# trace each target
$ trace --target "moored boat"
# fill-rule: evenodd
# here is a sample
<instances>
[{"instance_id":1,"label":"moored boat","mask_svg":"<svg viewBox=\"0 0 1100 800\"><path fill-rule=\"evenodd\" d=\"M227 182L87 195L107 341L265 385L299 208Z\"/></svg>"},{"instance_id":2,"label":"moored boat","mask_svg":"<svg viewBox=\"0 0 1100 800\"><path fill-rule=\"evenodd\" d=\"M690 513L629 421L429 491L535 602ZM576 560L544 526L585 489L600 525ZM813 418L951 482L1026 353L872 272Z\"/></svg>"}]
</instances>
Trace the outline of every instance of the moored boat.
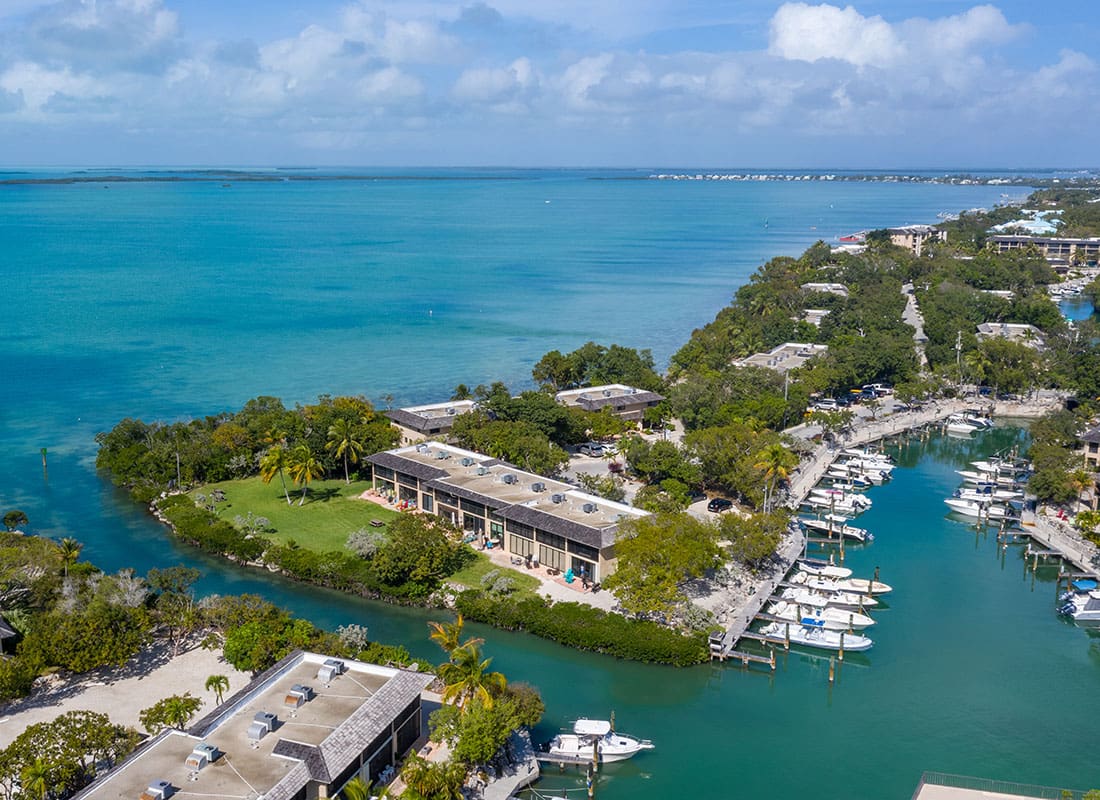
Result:
<instances>
[{"instance_id":1,"label":"moored boat","mask_svg":"<svg viewBox=\"0 0 1100 800\"><path fill-rule=\"evenodd\" d=\"M784 588L780 596L784 599L805 606L809 606L821 608L831 607L841 609L857 609L870 608L878 605L878 601L871 596L854 593L837 591L823 591L810 589L804 586Z\"/></svg>"},{"instance_id":2,"label":"moored boat","mask_svg":"<svg viewBox=\"0 0 1100 800\"><path fill-rule=\"evenodd\" d=\"M1060 599L1061 604L1058 610L1060 614L1072 617L1075 621L1088 622L1100 621L1100 592L1097 581L1092 579L1079 579L1071 582L1071 591L1064 593Z\"/></svg>"},{"instance_id":3,"label":"moored boat","mask_svg":"<svg viewBox=\"0 0 1100 800\"><path fill-rule=\"evenodd\" d=\"M863 528L856 527L849 524L849 518L834 514L826 514L820 519L805 517L798 517L795 521L803 528L824 534L829 537L840 536L862 542L873 541L874 537L870 532Z\"/></svg>"},{"instance_id":4,"label":"moored boat","mask_svg":"<svg viewBox=\"0 0 1100 800\"><path fill-rule=\"evenodd\" d=\"M846 631L862 630L875 624L875 620L869 616L854 610L845 610L835 607L805 606L789 601L781 600L770 604L766 611L769 615L810 627L821 627L829 630Z\"/></svg>"},{"instance_id":5,"label":"moored boat","mask_svg":"<svg viewBox=\"0 0 1100 800\"><path fill-rule=\"evenodd\" d=\"M829 562L821 560L804 558L797 561L796 564L801 571L814 575L841 579L851 577L852 573L851 569L844 567L837 566Z\"/></svg>"},{"instance_id":6,"label":"moored boat","mask_svg":"<svg viewBox=\"0 0 1100 800\"><path fill-rule=\"evenodd\" d=\"M961 515L977 519L1004 520L1018 519L1017 515L1013 513L1012 509L989 500L980 500L958 497L953 497L943 500L952 511Z\"/></svg>"},{"instance_id":7,"label":"moored boat","mask_svg":"<svg viewBox=\"0 0 1100 800\"><path fill-rule=\"evenodd\" d=\"M600 762L609 763L629 759L642 750L654 748L652 741L613 731L610 721L581 718L574 723L573 732L559 734L548 744L546 753L549 760L560 758L563 762L575 763L592 759L594 748Z\"/></svg>"},{"instance_id":8,"label":"moored boat","mask_svg":"<svg viewBox=\"0 0 1100 800\"><path fill-rule=\"evenodd\" d=\"M765 636L782 639L788 636L791 643L815 648L833 650L860 651L869 650L873 645L872 639L859 634L836 631L787 623L771 623L760 631Z\"/></svg>"},{"instance_id":9,"label":"moored boat","mask_svg":"<svg viewBox=\"0 0 1100 800\"><path fill-rule=\"evenodd\" d=\"M892 592L892 587L882 582L858 578L835 579L812 575L804 572L796 572L791 578L791 583L804 585L808 588L824 591L831 591L848 592L856 594L884 594Z\"/></svg>"}]
</instances>

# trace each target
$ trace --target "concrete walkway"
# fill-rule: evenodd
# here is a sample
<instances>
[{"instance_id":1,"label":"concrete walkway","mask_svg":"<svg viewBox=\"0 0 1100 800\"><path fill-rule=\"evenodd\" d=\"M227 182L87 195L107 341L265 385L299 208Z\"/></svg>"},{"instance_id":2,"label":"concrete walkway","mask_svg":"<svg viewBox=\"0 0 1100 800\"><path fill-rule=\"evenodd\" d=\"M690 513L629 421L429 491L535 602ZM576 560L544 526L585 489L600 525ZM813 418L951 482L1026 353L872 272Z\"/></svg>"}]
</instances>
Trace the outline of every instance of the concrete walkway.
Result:
<instances>
[{"instance_id":1,"label":"concrete walkway","mask_svg":"<svg viewBox=\"0 0 1100 800\"><path fill-rule=\"evenodd\" d=\"M927 370L929 366L924 346L928 339L924 332L923 325L923 317L920 311L915 296L914 287L912 283L903 285L902 292L907 301L906 307L902 315L902 321L914 328L914 346L919 359L921 370Z\"/></svg>"},{"instance_id":2,"label":"concrete walkway","mask_svg":"<svg viewBox=\"0 0 1100 800\"><path fill-rule=\"evenodd\" d=\"M511 563L511 554L497 548L491 550L477 551L486 555L496 566L516 571L536 578L540 584L538 591L543 596L549 595L554 602L578 602L608 611L612 610L616 603L614 596L608 591L593 592L590 583L588 589L584 588L579 577L575 578L572 584L566 582L563 574L550 575L546 567L528 568L524 565Z\"/></svg>"},{"instance_id":3,"label":"concrete walkway","mask_svg":"<svg viewBox=\"0 0 1100 800\"><path fill-rule=\"evenodd\" d=\"M1031 538L1048 549L1062 553L1066 559L1083 572L1089 573L1100 579L1100 550L1093 544L1083 538L1077 530L1067 522L1060 520L1051 513L1041 514L1026 512L1023 516L1023 528Z\"/></svg>"}]
</instances>

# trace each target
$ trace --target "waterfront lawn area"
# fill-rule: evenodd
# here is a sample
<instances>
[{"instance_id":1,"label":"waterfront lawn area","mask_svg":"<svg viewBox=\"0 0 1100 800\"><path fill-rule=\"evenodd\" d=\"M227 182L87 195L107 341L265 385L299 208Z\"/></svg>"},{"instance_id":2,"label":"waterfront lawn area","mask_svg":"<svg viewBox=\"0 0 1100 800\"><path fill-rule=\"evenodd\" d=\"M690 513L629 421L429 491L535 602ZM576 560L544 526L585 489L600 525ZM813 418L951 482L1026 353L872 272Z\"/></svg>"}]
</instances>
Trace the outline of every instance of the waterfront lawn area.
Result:
<instances>
[{"instance_id":1,"label":"waterfront lawn area","mask_svg":"<svg viewBox=\"0 0 1100 800\"><path fill-rule=\"evenodd\" d=\"M516 570L494 564L487 556L482 553L471 550L474 556L465 567L447 578L447 582L459 584L474 589L486 589L481 582L482 577L487 573L493 570L498 570L501 576L512 578L515 582L515 589L512 595L524 595L537 594L540 586L539 580L533 576Z\"/></svg>"},{"instance_id":2,"label":"waterfront lawn area","mask_svg":"<svg viewBox=\"0 0 1100 800\"><path fill-rule=\"evenodd\" d=\"M288 484L293 505L288 506L278 478L265 485L258 476L241 480L233 480L205 485L189 493L192 499L201 494L210 497L215 490L222 490L226 501L216 503L216 515L232 524L236 516L245 516L249 512L258 517L266 517L271 524L261 535L282 545L293 539L298 545L318 552L343 551L349 534L359 529L386 531L384 527L370 527L371 520L390 521L400 513L357 497L370 487L370 482L354 482L349 485L342 480L315 481L310 484L304 505L298 507L301 491Z\"/></svg>"}]
</instances>

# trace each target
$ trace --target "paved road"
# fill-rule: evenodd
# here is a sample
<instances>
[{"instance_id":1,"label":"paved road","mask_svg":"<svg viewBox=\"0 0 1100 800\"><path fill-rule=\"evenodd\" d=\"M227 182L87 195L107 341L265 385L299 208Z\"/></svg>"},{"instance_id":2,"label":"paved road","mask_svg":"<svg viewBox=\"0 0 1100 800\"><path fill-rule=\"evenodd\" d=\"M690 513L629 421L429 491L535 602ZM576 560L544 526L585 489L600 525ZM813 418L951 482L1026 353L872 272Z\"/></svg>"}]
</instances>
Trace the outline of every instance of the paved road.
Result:
<instances>
[{"instance_id":1,"label":"paved road","mask_svg":"<svg viewBox=\"0 0 1100 800\"><path fill-rule=\"evenodd\" d=\"M918 355L922 369L926 370L930 367L925 354L924 344L928 341L923 329L923 317L917 304L913 284L904 284L901 291L906 297L907 303L901 319L915 329L914 335L915 349Z\"/></svg>"}]
</instances>

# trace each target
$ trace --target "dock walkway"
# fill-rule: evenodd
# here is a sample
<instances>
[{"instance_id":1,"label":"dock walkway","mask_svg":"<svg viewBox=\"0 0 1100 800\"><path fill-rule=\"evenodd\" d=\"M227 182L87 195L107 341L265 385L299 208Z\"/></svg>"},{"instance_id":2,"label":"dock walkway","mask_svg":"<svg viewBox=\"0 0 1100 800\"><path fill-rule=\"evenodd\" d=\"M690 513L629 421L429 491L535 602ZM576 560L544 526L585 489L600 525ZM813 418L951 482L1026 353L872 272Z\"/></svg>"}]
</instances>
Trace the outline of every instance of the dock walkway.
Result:
<instances>
[{"instance_id":1,"label":"dock walkway","mask_svg":"<svg viewBox=\"0 0 1100 800\"><path fill-rule=\"evenodd\" d=\"M1069 524L1051 516L1026 512L1023 516L1023 525L1022 532L1038 543L1048 548L1047 552L1032 550L1033 554L1048 555L1055 553L1064 560L1069 562L1084 573L1100 579L1100 550L1093 544L1085 540Z\"/></svg>"}]
</instances>

